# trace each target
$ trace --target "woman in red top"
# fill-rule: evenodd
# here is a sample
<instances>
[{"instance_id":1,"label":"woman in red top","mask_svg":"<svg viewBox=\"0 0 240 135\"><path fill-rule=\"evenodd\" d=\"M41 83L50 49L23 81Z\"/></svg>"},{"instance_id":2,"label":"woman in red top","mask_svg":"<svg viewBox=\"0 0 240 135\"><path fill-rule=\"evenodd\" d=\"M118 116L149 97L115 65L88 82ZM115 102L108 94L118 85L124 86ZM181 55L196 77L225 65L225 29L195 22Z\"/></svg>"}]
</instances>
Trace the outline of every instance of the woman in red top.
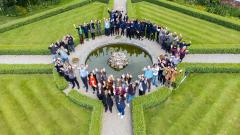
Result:
<instances>
[{"instance_id":1,"label":"woman in red top","mask_svg":"<svg viewBox=\"0 0 240 135\"><path fill-rule=\"evenodd\" d=\"M92 88L93 90L93 94L94 94L97 87L97 83L95 75L91 72L89 76L89 84Z\"/></svg>"}]
</instances>

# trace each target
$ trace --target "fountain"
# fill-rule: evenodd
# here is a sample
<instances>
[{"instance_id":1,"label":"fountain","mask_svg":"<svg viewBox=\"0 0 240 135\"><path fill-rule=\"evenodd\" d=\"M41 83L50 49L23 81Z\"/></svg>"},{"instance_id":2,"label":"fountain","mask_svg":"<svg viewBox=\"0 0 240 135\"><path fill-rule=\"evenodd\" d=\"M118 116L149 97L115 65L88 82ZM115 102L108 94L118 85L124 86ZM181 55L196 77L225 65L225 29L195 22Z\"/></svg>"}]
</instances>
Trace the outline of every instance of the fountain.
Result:
<instances>
[{"instance_id":1,"label":"fountain","mask_svg":"<svg viewBox=\"0 0 240 135\"><path fill-rule=\"evenodd\" d=\"M109 59L108 58L108 62L109 66L115 69L119 69L118 70L122 69L128 65L128 59L126 55L122 52L113 52Z\"/></svg>"}]
</instances>

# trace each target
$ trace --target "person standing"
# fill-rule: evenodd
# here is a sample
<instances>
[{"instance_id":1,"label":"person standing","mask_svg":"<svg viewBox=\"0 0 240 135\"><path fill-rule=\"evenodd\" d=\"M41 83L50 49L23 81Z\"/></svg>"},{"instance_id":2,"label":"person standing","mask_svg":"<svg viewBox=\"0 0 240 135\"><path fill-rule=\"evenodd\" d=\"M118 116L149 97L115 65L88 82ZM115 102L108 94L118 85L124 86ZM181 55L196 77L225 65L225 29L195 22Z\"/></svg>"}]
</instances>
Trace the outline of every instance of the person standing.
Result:
<instances>
[{"instance_id":1,"label":"person standing","mask_svg":"<svg viewBox=\"0 0 240 135\"><path fill-rule=\"evenodd\" d=\"M68 63L69 63L69 59L68 56L67 51L62 45L60 49L58 49L58 53L63 63L67 62Z\"/></svg>"},{"instance_id":2,"label":"person standing","mask_svg":"<svg viewBox=\"0 0 240 135\"><path fill-rule=\"evenodd\" d=\"M147 91L147 80L148 79L144 78L143 74L140 78L139 85L138 84L139 90L139 96L145 95L146 89Z\"/></svg>"},{"instance_id":3,"label":"person standing","mask_svg":"<svg viewBox=\"0 0 240 135\"><path fill-rule=\"evenodd\" d=\"M80 44L83 44L84 43L84 39L83 35L84 31L83 33L83 27L84 26L80 25L77 27L76 27L75 23L74 26L77 30L79 36Z\"/></svg>"},{"instance_id":4,"label":"person standing","mask_svg":"<svg viewBox=\"0 0 240 135\"><path fill-rule=\"evenodd\" d=\"M96 78L93 73L92 71L89 76L89 84L92 88L93 92L94 95L97 87L97 83Z\"/></svg>"},{"instance_id":5,"label":"person standing","mask_svg":"<svg viewBox=\"0 0 240 135\"><path fill-rule=\"evenodd\" d=\"M93 21L92 19L89 25L89 28L91 35L93 41L95 38L95 25Z\"/></svg>"},{"instance_id":6,"label":"person standing","mask_svg":"<svg viewBox=\"0 0 240 135\"><path fill-rule=\"evenodd\" d=\"M119 108L119 112L121 116L121 119L123 119L125 114L125 108L126 106L125 101L125 97L124 96L120 96L120 98L118 104Z\"/></svg>"},{"instance_id":7,"label":"person standing","mask_svg":"<svg viewBox=\"0 0 240 135\"><path fill-rule=\"evenodd\" d=\"M110 35L110 24L109 19L105 19L104 23L105 31L105 35L108 36Z\"/></svg>"},{"instance_id":8,"label":"person standing","mask_svg":"<svg viewBox=\"0 0 240 135\"><path fill-rule=\"evenodd\" d=\"M135 91L134 90L133 85L134 84L130 83L127 89L127 106L129 107L130 102L131 102L135 95Z\"/></svg>"},{"instance_id":9,"label":"person standing","mask_svg":"<svg viewBox=\"0 0 240 135\"><path fill-rule=\"evenodd\" d=\"M158 78L159 66L156 64L154 64L153 69L152 67L153 75L152 84L156 87L158 87Z\"/></svg>"},{"instance_id":10,"label":"person standing","mask_svg":"<svg viewBox=\"0 0 240 135\"><path fill-rule=\"evenodd\" d=\"M106 96L107 103L107 107L112 114L113 101L113 99L112 99L110 91L109 92L108 94L107 92L107 98Z\"/></svg>"},{"instance_id":11,"label":"person standing","mask_svg":"<svg viewBox=\"0 0 240 135\"><path fill-rule=\"evenodd\" d=\"M81 65L79 69L80 69L80 76L85 88L86 88L86 92L88 92L88 73L87 69L88 65L84 66L85 65Z\"/></svg>"},{"instance_id":12,"label":"person standing","mask_svg":"<svg viewBox=\"0 0 240 135\"><path fill-rule=\"evenodd\" d=\"M85 23L84 22L83 30L86 40L89 40L89 34L88 36L89 29L88 25Z\"/></svg>"},{"instance_id":13,"label":"person standing","mask_svg":"<svg viewBox=\"0 0 240 135\"><path fill-rule=\"evenodd\" d=\"M96 24L97 34L100 35L101 35L101 20L96 20Z\"/></svg>"},{"instance_id":14,"label":"person standing","mask_svg":"<svg viewBox=\"0 0 240 135\"><path fill-rule=\"evenodd\" d=\"M149 65L147 68L144 68L144 76L147 80L148 86L148 90L150 93L151 86L153 75L153 71Z\"/></svg>"},{"instance_id":15,"label":"person standing","mask_svg":"<svg viewBox=\"0 0 240 135\"><path fill-rule=\"evenodd\" d=\"M69 64L67 73L70 83L71 81L72 87L73 90L75 87L75 82L78 88L79 90L80 88L79 82L78 82L75 74L73 69L71 65L70 66Z\"/></svg>"},{"instance_id":16,"label":"person standing","mask_svg":"<svg viewBox=\"0 0 240 135\"><path fill-rule=\"evenodd\" d=\"M75 52L74 39L70 34L68 34L67 39L70 51Z\"/></svg>"}]
</instances>

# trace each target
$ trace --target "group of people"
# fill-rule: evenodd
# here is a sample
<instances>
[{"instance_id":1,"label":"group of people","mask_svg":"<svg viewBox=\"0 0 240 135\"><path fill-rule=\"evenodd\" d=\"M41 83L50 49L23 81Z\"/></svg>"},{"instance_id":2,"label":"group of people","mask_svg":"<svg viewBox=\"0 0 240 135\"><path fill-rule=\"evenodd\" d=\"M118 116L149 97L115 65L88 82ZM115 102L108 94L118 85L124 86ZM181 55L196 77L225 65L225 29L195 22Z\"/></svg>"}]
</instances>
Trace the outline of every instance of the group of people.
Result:
<instances>
[{"instance_id":1,"label":"group of people","mask_svg":"<svg viewBox=\"0 0 240 135\"><path fill-rule=\"evenodd\" d=\"M142 40L144 37L150 40L158 42L161 47L167 52L172 54L173 56L178 57L182 60L185 56L187 52L188 52L187 47L191 45L191 42L187 43L186 42L182 40L182 35L175 32L171 32L166 28L163 27L146 20L129 20L129 19L128 15L123 12L124 11L112 10L113 11L108 10L109 16L109 18L104 18L104 32L106 36L115 36L113 35L125 36L129 38L130 39L134 38L137 39ZM74 26L77 30L79 37L80 41L80 45L84 43L84 37L87 41L89 38L89 33L91 33L92 40L93 39L95 39L95 35L101 35L102 31L101 26L102 28L101 20L94 20L96 21L91 20L89 23L85 23L82 25L76 26L74 23Z\"/></svg>"},{"instance_id":2,"label":"group of people","mask_svg":"<svg viewBox=\"0 0 240 135\"><path fill-rule=\"evenodd\" d=\"M64 35L63 39L51 44L48 48L49 49L52 56L53 63L55 63L59 57L63 62L68 62L69 64L69 58L70 52L75 52L74 37L69 34L65 36Z\"/></svg>"},{"instance_id":3,"label":"group of people","mask_svg":"<svg viewBox=\"0 0 240 135\"><path fill-rule=\"evenodd\" d=\"M156 87L160 86L165 86L170 88L175 87L176 76L182 72L177 69L177 65L181 62L187 52L187 48L191 43L184 43L181 36L170 32L165 28L155 25L148 21L140 21L136 20L132 21L129 20L127 14L125 14L121 11L112 11L108 11L110 19L104 19L104 28L106 36L113 35L125 35L129 38L136 38L141 40L145 37L150 40L155 40L172 56L164 55L160 55L158 58L158 62L143 68L143 74L139 75L137 80L133 80L131 74L127 73L115 79L113 75L108 75L104 68L100 70L96 68L92 71L88 71L88 65L80 65L79 67L71 65L69 61L70 52L75 52L74 43L74 38L70 35L64 36L62 40L53 43L48 47L52 55L56 71L67 81L70 83L73 90L77 85L77 89L80 89L80 85L78 75L81 80L86 92L91 88L93 92L103 104L107 113L108 109L111 113L114 105L115 104L121 118L123 118L125 113L125 107L128 106L137 93L141 96L151 91L153 85ZM91 20L90 23L85 23L79 26L73 25L77 30L79 35L80 43L84 44L84 39L89 40L89 32L93 41L96 34L102 34L101 23L100 19L95 21ZM79 74L76 74L75 70L79 70Z\"/></svg>"},{"instance_id":4,"label":"group of people","mask_svg":"<svg viewBox=\"0 0 240 135\"><path fill-rule=\"evenodd\" d=\"M77 76L75 71L79 69L79 75L86 92L90 91L89 90L90 86L94 95L95 93L99 100L101 100L105 108L105 112L109 111L112 112L113 105L115 104L121 118L123 118L125 113L125 109L126 105L129 106L129 104L135 95L135 92L137 88L137 83L132 83L132 75L128 74L123 74L120 78L114 79L113 75L108 76L104 68L100 70L96 69L90 72L88 70L88 65L80 65L80 67L73 66L67 62L63 62L60 57L59 59L58 57L55 64L55 68L59 75L63 77L70 83L72 87L70 88L74 89L76 85L78 90L79 88L80 90L80 84L77 78Z\"/></svg>"},{"instance_id":5,"label":"group of people","mask_svg":"<svg viewBox=\"0 0 240 135\"><path fill-rule=\"evenodd\" d=\"M158 58L158 63L153 64L152 66L148 66L143 68L143 74L138 76L139 80L133 80L132 75L128 73L121 76L115 79L113 75L108 75L104 68L100 70L96 68L92 71L88 71L88 65L80 65L80 67L73 66L67 62L64 62L61 58L57 58L55 65L56 71L68 81L71 85L73 90L76 85L79 90L80 88L80 84L77 78L76 72L74 71L79 70L79 75L86 92L88 92L91 87L93 94L95 94L102 102L106 112L109 110L111 113L115 102L116 107L119 112L120 117L123 118L125 111L125 107L128 106L137 93L141 96L148 92L152 89L152 85L158 87L159 85L169 87L169 88L174 87L174 83L178 74L182 71L177 71L177 64L173 58L167 56L161 55Z\"/></svg>"}]
</instances>

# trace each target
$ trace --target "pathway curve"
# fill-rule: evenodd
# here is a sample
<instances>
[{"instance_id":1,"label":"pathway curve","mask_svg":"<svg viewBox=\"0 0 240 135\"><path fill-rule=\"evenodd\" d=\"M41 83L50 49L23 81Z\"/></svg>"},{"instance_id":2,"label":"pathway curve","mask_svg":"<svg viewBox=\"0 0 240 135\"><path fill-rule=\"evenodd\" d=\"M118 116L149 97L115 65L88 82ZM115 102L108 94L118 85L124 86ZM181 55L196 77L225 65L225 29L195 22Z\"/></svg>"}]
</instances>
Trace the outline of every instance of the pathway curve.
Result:
<instances>
[{"instance_id":1,"label":"pathway curve","mask_svg":"<svg viewBox=\"0 0 240 135\"><path fill-rule=\"evenodd\" d=\"M114 10L119 10L124 12L125 14L127 10L127 0L114 0Z\"/></svg>"}]
</instances>

